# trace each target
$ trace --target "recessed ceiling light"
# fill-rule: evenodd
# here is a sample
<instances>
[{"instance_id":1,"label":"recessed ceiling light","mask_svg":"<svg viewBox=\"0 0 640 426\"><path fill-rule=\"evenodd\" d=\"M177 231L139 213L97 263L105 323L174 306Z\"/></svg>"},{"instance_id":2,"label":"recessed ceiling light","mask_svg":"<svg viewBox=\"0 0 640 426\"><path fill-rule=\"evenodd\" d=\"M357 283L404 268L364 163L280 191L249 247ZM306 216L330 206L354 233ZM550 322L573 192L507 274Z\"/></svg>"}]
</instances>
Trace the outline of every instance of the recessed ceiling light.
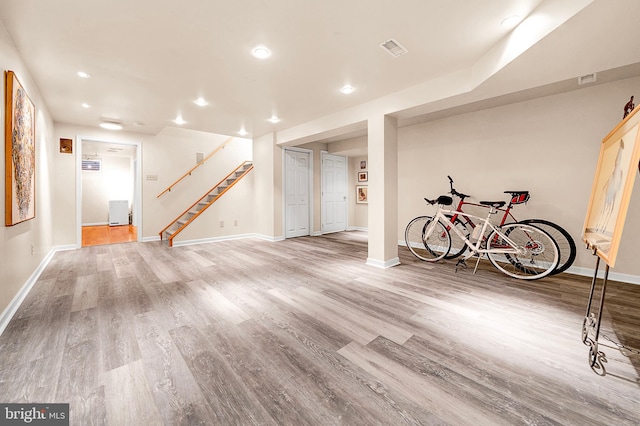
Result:
<instances>
[{"instance_id":1,"label":"recessed ceiling light","mask_svg":"<svg viewBox=\"0 0 640 426\"><path fill-rule=\"evenodd\" d=\"M194 101L195 104L199 106L203 107L207 105L208 105L208 103L204 98L200 97Z\"/></svg>"},{"instance_id":2,"label":"recessed ceiling light","mask_svg":"<svg viewBox=\"0 0 640 426\"><path fill-rule=\"evenodd\" d=\"M271 121L270 122L275 124L276 123L280 122L280 119L275 115L274 115L267 121Z\"/></svg>"},{"instance_id":3,"label":"recessed ceiling light","mask_svg":"<svg viewBox=\"0 0 640 426\"><path fill-rule=\"evenodd\" d=\"M239 135L244 136L248 134L248 132L243 128L241 128L238 132Z\"/></svg>"},{"instance_id":4,"label":"recessed ceiling light","mask_svg":"<svg viewBox=\"0 0 640 426\"><path fill-rule=\"evenodd\" d=\"M271 51L267 48L263 46L258 46L254 48L252 52L255 57L260 59L264 59L269 57L270 55L271 57Z\"/></svg>"},{"instance_id":5,"label":"recessed ceiling light","mask_svg":"<svg viewBox=\"0 0 640 426\"><path fill-rule=\"evenodd\" d=\"M82 107L85 108L90 108L91 106L87 103L82 103Z\"/></svg>"},{"instance_id":6,"label":"recessed ceiling light","mask_svg":"<svg viewBox=\"0 0 640 426\"><path fill-rule=\"evenodd\" d=\"M173 120L176 124L181 125L185 124L186 122L181 116L177 116L176 119Z\"/></svg>"},{"instance_id":7,"label":"recessed ceiling light","mask_svg":"<svg viewBox=\"0 0 640 426\"><path fill-rule=\"evenodd\" d=\"M500 24L502 28L512 28L516 26L520 21L520 16L518 15L512 15L502 20Z\"/></svg>"},{"instance_id":8,"label":"recessed ceiling light","mask_svg":"<svg viewBox=\"0 0 640 426\"><path fill-rule=\"evenodd\" d=\"M87 79L91 77L91 75L90 74L83 71L78 71L77 74L79 77Z\"/></svg>"},{"instance_id":9,"label":"recessed ceiling light","mask_svg":"<svg viewBox=\"0 0 640 426\"><path fill-rule=\"evenodd\" d=\"M116 122L105 121L101 123L100 122L100 127L105 129L112 130L120 130L123 128L121 124Z\"/></svg>"},{"instance_id":10,"label":"recessed ceiling light","mask_svg":"<svg viewBox=\"0 0 640 426\"><path fill-rule=\"evenodd\" d=\"M352 86L348 84L344 86L339 90L344 94L350 94L354 92L355 90L356 89Z\"/></svg>"}]
</instances>

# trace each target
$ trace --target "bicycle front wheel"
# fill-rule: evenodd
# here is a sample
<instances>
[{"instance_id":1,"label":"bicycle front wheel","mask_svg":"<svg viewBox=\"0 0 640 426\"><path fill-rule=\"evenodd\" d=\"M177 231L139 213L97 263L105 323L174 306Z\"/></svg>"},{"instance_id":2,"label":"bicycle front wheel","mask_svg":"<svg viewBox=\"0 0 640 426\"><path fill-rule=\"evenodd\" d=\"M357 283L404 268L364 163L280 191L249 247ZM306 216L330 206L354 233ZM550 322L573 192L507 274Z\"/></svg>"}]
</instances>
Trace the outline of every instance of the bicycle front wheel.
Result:
<instances>
[{"instance_id":1,"label":"bicycle front wheel","mask_svg":"<svg viewBox=\"0 0 640 426\"><path fill-rule=\"evenodd\" d=\"M563 272L571 266L575 260L576 256L576 245L572 237L565 229L554 223L546 220L538 219L526 219L518 223L529 224L539 228L545 231L554 239L558 246L560 259L558 266L552 273L552 275Z\"/></svg>"},{"instance_id":2,"label":"bicycle front wheel","mask_svg":"<svg viewBox=\"0 0 640 426\"><path fill-rule=\"evenodd\" d=\"M418 258L425 261L434 262L443 258L448 254L451 246L451 238L445 226L440 221L434 221L433 217L427 216L420 216L413 219L407 226L405 232L405 242L410 251Z\"/></svg>"},{"instance_id":3,"label":"bicycle front wheel","mask_svg":"<svg viewBox=\"0 0 640 426\"><path fill-rule=\"evenodd\" d=\"M557 267L559 260L559 251L555 240L545 231L535 226L518 223L504 225L504 226L492 232L487 241L487 250L496 250L496 253L487 252L490 261L496 268L507 275L518 279L533 280L542 278L552 273Z\"/></svg>"}]
</instances>

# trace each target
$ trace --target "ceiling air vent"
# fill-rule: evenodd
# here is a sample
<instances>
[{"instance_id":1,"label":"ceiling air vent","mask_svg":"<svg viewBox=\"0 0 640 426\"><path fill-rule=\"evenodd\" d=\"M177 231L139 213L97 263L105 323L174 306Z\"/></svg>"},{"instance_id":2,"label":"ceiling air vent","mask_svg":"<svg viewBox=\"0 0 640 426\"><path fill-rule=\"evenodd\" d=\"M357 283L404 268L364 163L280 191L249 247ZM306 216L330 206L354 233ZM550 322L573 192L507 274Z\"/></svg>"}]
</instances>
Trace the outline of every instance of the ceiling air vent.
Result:
<instances>
[{"instance_id":1,"label":"ceiling air vent","mask_svg":"<svg viewBox=\"0 0 640 426\"><path fill-rule=\"evenodd\" d=\"M101 169L101 160L99 160L95 159L95 160L88 159L86 160L82 160L82 171L100 171Z\"/></svg>"},{"instance_id":2,"label":"ceiling air vent","mask_svg":"<svg viewBox=\"0 0 640 426\"><path fill-rule=\"evenodd\" d=\"M390 39L379 45L387 52L394 57L397 57L406 53L408 51L395 40L394 39Z\"/></svg>"}]
</instances>

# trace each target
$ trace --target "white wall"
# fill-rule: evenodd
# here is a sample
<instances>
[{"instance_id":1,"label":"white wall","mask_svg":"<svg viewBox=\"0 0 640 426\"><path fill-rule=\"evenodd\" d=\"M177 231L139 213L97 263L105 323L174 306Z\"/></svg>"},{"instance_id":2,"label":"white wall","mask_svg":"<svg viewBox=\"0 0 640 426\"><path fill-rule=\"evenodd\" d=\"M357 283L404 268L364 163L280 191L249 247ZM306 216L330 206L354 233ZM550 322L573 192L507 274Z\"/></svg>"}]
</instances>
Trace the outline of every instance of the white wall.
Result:
<instances>
[{"instance_id":1,"label":"white wall","mask_svg":"<svg viewBox=\"0 0 640 426\"><path fill-rule=\"evenodd\" d=\"M36 116L36 193L35 218L10 227L2 225L0 229L0 289L0 313L10 311L16 307L14 298L20 297L19 291L53 248L53 210L52 189L55 173L54 156L58 146L53 136L53 123L46 106L26 67L1 23L0 25L0 70L13 70L35 106ZM3 74L0 89L0 97L2 101L0 109L0 126L4 146L5 124L5 87ZM5 177L5 149L0 152L0 175ZM0 199L5 200L5 187L4 182L0 187ZM3 325L0 320L0 332Z\"/></svg>"},{"instance_id":2,"label":"white wall","mask_svg":"<svg viewBox=\"0 0 640 426\"><path fill-rule=\"evenodd\" d=\"M368 174L368 156L357 156L349 158L349 169L348 173L349 179L349 196L348 221L350 229L355 229L364 230L368 228L368 204L360 203L356 203L357 194L356 193L356 185L363 185L368 186L368 182L358 182L358 173L365 170ZM360 169L361 161L365 161L367 165L367 169Z\"/></svg>"},{"instance_id":3,"label":"white wall","mask_svg":"<svg viewBox=\"0 0 640 426\"><path fill-rule=\"evenodd\" d=\"M134 187L133 165L130 157L103 156L101 160L101 171L82 171L82 218L83 226L90 225L103 225L109 223L109 200L127 200L129 204L129 211L131 211Z\"/></svg>"},{"instance_id":4,"label":"white wall","mask_svg":"<svg viewBox=\"0 0 640 426\"><path fill-rule=\"evenodd\" d=\"M143 239L159 239L159 231L243 161L251 159L251 141L243 138L236 138L167 194L157 199L158 194L196 164L196 152L208 154L230 137L228 136L168 127L156 136L122 132L115 132L70 125L56 124L56 137L129 144L136 143L141 144L141 156L138 160L142 173L142 212L141 231ZM254 187L249 176L227 193L190 226L190 233L184 232L173 241L181 241L193 237L197 239L212 238L232 234L243 234L253 232L253 199L245 192L239 196L242 187ZM75 189L77 172L76 158L78 151L74 148L74 154L60 154L56 156L57 174L54 192L56 196L56 245L72 245L77 243L76 228L76 213L77 203ZM220 219L233 226L218 227ZM147 179L148 175L156 175L158 180Z\"/></svg>"},{"instance_id":5,"label":"white wall","mask_svg":"<svg viewBox=\"0 0 640 426\"><path fill-rule=\"evenodd\" d=\"M399 212L398 235L402 236L406 225L412 217L432 211L423 201L423 197L435 197L449 190L447 175L453 176L459 191L472 195L474 199L506 199L503 190L530 190L532 195L528 204L516 206L515 215L519 218L541 218L553 221L566 228L577 242L578 256L574 266L593 269L596 259L584 246L581 237L601 140L622 120L623 107L631 94L638 93L640 78L634 78L533 100L456 116L399 129ZM637 260L640 242L640 187L637 183L632 198L615 272L640 277L640 264Z\"/></svg>"},{"instance_id":6,"label":"white wall","mask_svg":"<svg viewBox=\"0 0 640 426\"><path fill-rule=\"evenodd\" d=\"M196 153L201 152L206 156L230 138L229 136L174 128L167 128L143 145L142 163L143 173L143 238L156 238L160 231L164 228L244 161L252 160L252 141L244 138L235 138L200 167L175 186L172 190L157 198L161 192L196 164ZM253 232L253 199L250 194L253 189L252 172L209 208L181 234L175 238L174 242L218 237L233 234L245 234ZM158 175L158 181L147 180L147 175ZM220 221L224 221L225 226L220 228Z\"/></svg>"}]
</instances>

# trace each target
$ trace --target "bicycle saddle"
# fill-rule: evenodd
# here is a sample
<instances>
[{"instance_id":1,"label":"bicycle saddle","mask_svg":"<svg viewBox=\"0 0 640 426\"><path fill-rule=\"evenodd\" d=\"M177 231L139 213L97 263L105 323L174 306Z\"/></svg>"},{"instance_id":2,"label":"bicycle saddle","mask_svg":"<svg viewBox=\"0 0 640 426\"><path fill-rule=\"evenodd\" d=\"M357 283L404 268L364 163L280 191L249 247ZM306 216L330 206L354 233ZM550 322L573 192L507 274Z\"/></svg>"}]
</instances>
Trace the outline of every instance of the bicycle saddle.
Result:
<instances>
[{"instance_id":1,"label":"bicycle saddle","mask_svg":"<svg viewBox=\"0 0 640 426\"><path fill-rule=\"evenodd\" d=\"M504 191L504 193L509 194L512 196L511 203L514 204L518 204L525 203L529 200L530 196L529 191Z\"/></svg>"},{"instance_id":2,"label":"bicycle saddle","mask_svg":"<svg viewBox=\"0 0 640 426\"><path fill-rule=\"evenodd\" d=\"M432 205L437 204L445 205L449 205L453 204L453 200L450 196L442 195L437 198L438 199L432 200L425 198L424 199L426 202Z\"/></svg>"},{"instance_id":3,"label":"bicycle saddle","mask_svg":"<svg viewBox=\"0 0 640 426\"><path fill-rule=\"evenodd\" d=\"M500 208L504 206L507 203L504 201L479 201L479 204L488 206L496 208Z\"/></svg>"}]
</instances>

